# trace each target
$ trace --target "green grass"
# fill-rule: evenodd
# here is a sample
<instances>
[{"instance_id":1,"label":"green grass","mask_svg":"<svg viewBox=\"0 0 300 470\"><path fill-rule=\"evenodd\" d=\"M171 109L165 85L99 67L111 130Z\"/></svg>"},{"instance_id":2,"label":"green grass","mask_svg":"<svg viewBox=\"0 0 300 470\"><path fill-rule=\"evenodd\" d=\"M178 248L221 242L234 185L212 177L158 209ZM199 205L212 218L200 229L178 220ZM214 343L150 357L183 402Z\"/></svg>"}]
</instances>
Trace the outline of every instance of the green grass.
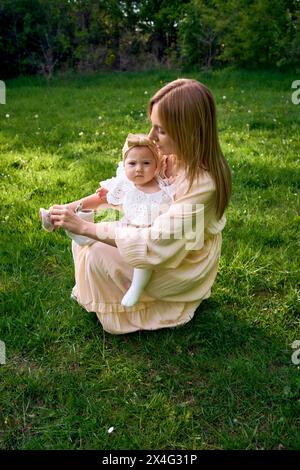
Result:
<instances>
[{"instance_id":1,"label":"green grass","mask_svg":"<svg viewBox=\"0 0 300 470\"><path fill-rule=\"evenodd\" d=\"M0 365L0 449L300 449L300 368L292 363L292 341L300 339L299 280L299 203L300 107L291 103L291 82L298 78L290 73L246 72L227 69L219 72L192 74L212 89L217 99L221 144L233 170L233 194L223 238L223 248L219 272L211 297L200 306L193 320L182 328L115 336L104 333L94 314L86 312L69 298L73 283L73 267L69 239L62 233L48 234L41 229L38 217L38 208L69 201L93 192L100 181L114 173L127 132L146 132L149 128L146 110L148 99L155 90L179 75L175 72L160 72L111 74L55 78L50 87L40 78L22 78L7 82L7 105L0 105L1 247L1 294L0 339L6 343L6 364Z\"/></svg>"}]
</instances>

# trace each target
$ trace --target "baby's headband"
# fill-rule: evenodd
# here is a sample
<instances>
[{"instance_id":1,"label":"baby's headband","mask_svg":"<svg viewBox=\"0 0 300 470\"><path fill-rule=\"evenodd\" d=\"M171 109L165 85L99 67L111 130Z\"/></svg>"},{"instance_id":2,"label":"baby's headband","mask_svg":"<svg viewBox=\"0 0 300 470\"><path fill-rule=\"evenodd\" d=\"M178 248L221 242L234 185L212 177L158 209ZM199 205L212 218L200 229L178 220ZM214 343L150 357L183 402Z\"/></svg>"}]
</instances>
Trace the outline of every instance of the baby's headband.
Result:
<instances>
[{"instance_id":1,"label":"baby's headband","mask_svg":"<svg viewBox=\"0 0 300 470\"><path fill-rule=\"evenodd\" d=\"M124 145L122 151L123 159L124 161L130 149L138 146L145 147L145 146L149 148L155 158L157 165L159 162L159 158L157 149L154 143L150 140L146 134L133 134L129 133L127 137Z\"/></svg>"}]
</instances>

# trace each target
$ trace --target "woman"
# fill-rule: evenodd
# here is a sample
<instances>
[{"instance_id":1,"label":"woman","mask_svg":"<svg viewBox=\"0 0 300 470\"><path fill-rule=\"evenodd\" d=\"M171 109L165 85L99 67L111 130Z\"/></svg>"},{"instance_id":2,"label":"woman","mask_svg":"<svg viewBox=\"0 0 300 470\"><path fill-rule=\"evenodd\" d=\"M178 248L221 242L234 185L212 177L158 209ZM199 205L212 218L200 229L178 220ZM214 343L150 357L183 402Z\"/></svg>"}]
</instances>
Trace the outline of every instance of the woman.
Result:
<instances>
[{"instance_id":1,"label":"woman","mask_svg":"<svg viewBox=\"0 0 300 470\"><path fill-rule=\"evenodd\" d=\"M217 272L221 250L222 237L221 233L226 221L224 212L229 202L231 190L231 172L220 148L216 124L216 109L214 99L209 89L194 79L178 79L166 85L155 94L149 103L149 115L153 126L148 136L154 141L162 154L171 156L168 160L168 173L173 175L176 188L175 201L167 212L156 218L152 227L137 228L127 227L120 228L116 222L93 224L78 218L72 209L77 202L66 206L53 206L51 218L54 225L101 241L90 246L81 247L73 243L73 251L76 284L73 293L78 303L88 310L96 313L105 331L115 334L121 334L143 329L150 330L180 325L189 321L202 300L209 297ZM121 299L131 283L133 268L146 268L154 270L151 279L138 304L131 308L121 306ZM192 231L195 237L194 243L188 243Z\"/></svg>"}]
</instances>

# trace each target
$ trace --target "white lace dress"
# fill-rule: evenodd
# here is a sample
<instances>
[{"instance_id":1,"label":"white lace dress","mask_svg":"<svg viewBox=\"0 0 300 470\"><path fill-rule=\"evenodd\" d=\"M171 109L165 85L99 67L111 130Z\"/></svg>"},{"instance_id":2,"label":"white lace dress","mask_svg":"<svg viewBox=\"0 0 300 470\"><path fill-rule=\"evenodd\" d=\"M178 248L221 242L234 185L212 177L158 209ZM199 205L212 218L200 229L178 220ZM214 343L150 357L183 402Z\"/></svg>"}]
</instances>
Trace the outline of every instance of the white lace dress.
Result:
<instances>
[{"instance_id":1,"label":"white lace dress","mask_svg":"<svg viewBox=\"0 0 300 470\"><path fill-rule=\"evenodd\" d=\"M139 189L126 177L123 162L120 162L115 177L100 182L100 186L108 190L107 197L108 203L113 205L122 206L122 212L125 214L120 223L127 225L133 225L139 227L151 226L156 217L167 211L174 200L175 188L175 184L169 184L167 179L163 179L159 176L155 177L160 190L154 193L146 193Z\"/></svg>"}]
</instances>

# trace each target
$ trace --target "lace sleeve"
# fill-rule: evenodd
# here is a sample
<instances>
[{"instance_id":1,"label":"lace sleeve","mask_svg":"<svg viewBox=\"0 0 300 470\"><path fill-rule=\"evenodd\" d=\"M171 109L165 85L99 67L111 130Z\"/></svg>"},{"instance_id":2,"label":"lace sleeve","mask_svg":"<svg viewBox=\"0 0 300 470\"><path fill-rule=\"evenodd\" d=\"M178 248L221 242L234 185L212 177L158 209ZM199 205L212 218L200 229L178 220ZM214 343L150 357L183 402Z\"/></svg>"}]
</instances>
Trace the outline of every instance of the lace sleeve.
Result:
<instances>
[{"instance_id":1,"label":"lace sleeve","mask_svg":"<svg viewBox=\"0 0 300 470\"><path fill-rule=\"evenodd\" d=\"M128 191L128 185L125 179L120 179L114 186L111 190L109 190L106 196L107 198L107 202L113 205L122 205L124 201L125 196Z\"/></svg>"},{"instance_id":2,"label":"lace sleeve","mask_svg":"<svg viewBox=\"0 0 300 470\"><path fill-rule=\"evenodd\" d=\"M113 191L116 186L126 177L123 162L122 160L120 163L119 161L118 167L116 171L116 176L113 177L99 182L99 185L109 191Z\"/></svg>"}]
</instances>

